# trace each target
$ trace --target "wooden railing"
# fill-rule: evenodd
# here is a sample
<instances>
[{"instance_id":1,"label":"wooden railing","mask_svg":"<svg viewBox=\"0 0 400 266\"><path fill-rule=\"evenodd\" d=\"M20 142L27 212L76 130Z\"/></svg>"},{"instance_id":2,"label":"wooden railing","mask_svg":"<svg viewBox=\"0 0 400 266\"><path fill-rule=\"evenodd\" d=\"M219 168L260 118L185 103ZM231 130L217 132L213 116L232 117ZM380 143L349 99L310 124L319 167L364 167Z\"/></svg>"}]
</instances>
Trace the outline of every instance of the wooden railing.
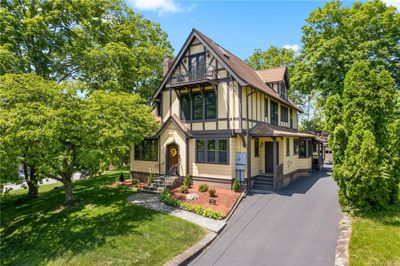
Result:
<instances>
[{"instance_id":1,"label":"wooden railing","mask_svg":"<svg viewBox=\"0 0 400 266\"><path fill-rule=\"evenodd\" d=\"M200 65L200 66L192 68L187 72L189 73L180 73L176 75L176 82L172 82L175 83L179 83L192 82L196 81L216 79L217 77L217 73L214 66L208 65Z\"/></svg>"}]
</instances>

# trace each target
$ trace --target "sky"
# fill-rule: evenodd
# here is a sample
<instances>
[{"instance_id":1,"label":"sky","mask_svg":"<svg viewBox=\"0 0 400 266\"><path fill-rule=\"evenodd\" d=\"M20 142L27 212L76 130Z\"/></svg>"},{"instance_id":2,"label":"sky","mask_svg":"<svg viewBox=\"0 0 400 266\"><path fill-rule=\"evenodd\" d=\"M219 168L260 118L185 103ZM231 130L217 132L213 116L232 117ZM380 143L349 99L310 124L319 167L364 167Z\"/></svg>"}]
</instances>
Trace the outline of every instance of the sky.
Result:
<instances>
[{"instance_id":1,"label":"sky","mask_svg":"<svg viewBox=\"0 0 400 266\"><path fill-rule=\"evenodd\" d=\"M327 1L313 0L292 0L288 1L268 0L254 0L250 1L240 0L220 0L216 1L208 0L126 0L127 5L146 18L159 23L164 31L168 34L168 38L174 49L174 55L178 53L192 28L195 28L240 58L244 59L250 56L256 48L265 49L272 46L291 48L297 51L301 46L302 27L311 11L324 5ZM393 5L400 9L400 0L383 0L388 4ZM354 1L348 0L343 2L345 6L350 6Z\"/></svg>"}]
</instances>

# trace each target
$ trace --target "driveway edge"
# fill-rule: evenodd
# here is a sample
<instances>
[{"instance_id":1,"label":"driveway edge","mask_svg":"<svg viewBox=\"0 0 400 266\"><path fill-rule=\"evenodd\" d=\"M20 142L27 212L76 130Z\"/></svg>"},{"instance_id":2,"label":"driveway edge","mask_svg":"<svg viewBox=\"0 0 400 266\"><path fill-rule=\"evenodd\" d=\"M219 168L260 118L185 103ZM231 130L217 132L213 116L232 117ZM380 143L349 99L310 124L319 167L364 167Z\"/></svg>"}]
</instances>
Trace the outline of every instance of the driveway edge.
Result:
<instances>
[{"instance_id":1,"label":"driveway edge","mask_svg":"<svg viewBox=\"0 0 400 266\"><path fill-rule=\"evenodd\" d=\"M335 266L348 266L349 264L349 246L352 230L352 225L351 227L352 221L351 216L346 213L343 213L343 215L339 223L340 225L340 229L335 255Z\"/></svg>"},{"instance_id":2,"label":"driveway edge","mask_svg":"<svg viewBox=\"0 0 400 266\"><path fill-rule=\"evenodd\" d=\"M186 265L191 261L207 247L209 246L216 237L217 233L209 231L208 232L204 237L191 247L178 255L171 260L164 264L164 266L171 266Z\"/></svg>"}]
</instances>

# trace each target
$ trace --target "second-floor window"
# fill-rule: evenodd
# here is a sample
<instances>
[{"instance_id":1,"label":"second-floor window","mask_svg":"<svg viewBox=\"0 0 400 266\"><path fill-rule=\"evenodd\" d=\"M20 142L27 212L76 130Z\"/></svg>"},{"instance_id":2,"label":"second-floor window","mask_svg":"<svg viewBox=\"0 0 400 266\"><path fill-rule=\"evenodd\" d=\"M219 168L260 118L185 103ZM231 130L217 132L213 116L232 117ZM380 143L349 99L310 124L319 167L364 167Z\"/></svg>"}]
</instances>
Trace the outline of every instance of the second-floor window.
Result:
<instances>
[{"instance_id":1,"label":"second-floor window","mask_svg":"<svg viewBox=\"0 0 400 266\"><path fill-rule=\"evenodd\" d=\"M264 100L265 104L264 102L265 106L264 111L266 117L268 117L268 98L265 98L265 102Z\"/></svg>"},{"instance_id":2,"label":"second-floor window","mask_svg":"<svg viewBox=\"0 0 400 266\"><path fill-rule=\"evenodd\" d=\"M205 64L205 54L203 53L199 54L190 56L190 64L189 68L190 73L189 77L190 81L194 81L203 79L206 77Z\"/></svg>"},{"instance_id":3,"label":"second-floor window","mask_svg":"<svg viewBox=\"0 0 400 266\"><path fill-rule=\"evenodd\" d=\"M290 128L293 128L293 111L294 110L290 109Z\"/></svg>"},{"instance_id":4,"label":"second-floor window","mask_svg":"<svg viewBox=\"0 0 400 266\"><path fill-rule=\"evenodd\" d=\"M181 106L181 118L184 120L196 120L209 119L213 119L217 117L217 97L214 91L208 91L203 93L198 93L192 94L191 97L186 94L181 96L180 104Z\"/></svg>"},{"instance_id":5,"label":"second-floor window","mask_svg":"<svg viewBox=\"0 0 400 266\"><path fill-rule=\"evenodd\" d=\"M284 106L281 105L280 107L281 111L281 116L280 118L281 122L288 122L288 108Z\"/></svg>"},{"instance_id":6,"label":"second-floor window","mask_svg":"<svg viewBox=\"0 0 400 266\"><path fill-rule=\"evenodd\" d=\"M271 101L271 124L279 125L278 124L278 103L275 101Z\"/></svg>"}]
</instances>

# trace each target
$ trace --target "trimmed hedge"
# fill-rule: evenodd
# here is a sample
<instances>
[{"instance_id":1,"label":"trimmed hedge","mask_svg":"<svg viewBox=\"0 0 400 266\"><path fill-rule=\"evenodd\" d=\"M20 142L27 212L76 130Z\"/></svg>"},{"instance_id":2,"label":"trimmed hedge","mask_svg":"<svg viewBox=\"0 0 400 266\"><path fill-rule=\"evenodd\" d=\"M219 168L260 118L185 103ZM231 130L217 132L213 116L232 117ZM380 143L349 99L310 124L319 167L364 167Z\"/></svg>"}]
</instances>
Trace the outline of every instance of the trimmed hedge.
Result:
<instances>
[{"instance_id":1,"label":"trimmed hedge","mask_svg":"<svg viewBox=\"0 0 400 266\"><path fill-rule=\"evenodd\" d=\"M223 215L221 212L215 211L214 210L197 205L192 205L185 202L174 199L169 191L165 190L160 195L160 201L168 205L175 207L184 209L192 212L205 217L217 220L219 220L223 219Z\"/></svg>"}]
</instances>

